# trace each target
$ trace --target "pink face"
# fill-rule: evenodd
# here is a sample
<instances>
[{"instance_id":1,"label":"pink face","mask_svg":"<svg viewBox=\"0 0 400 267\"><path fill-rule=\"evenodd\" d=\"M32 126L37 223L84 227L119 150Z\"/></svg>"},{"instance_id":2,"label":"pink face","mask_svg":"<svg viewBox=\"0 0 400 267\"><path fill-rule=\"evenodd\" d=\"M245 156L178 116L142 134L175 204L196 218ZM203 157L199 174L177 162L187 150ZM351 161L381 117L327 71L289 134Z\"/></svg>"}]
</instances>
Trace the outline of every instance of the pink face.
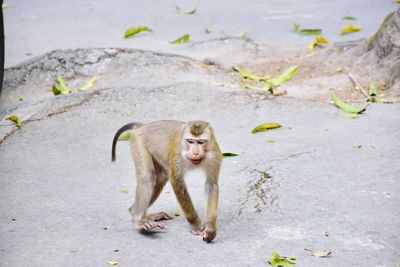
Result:
<instances>
[{"instance_id":1,"label":"pink face","mask_svg":"<svg viewBox=\"0 0 400 267\"><path fill-rule=\"evenodd\" d=\"M205 157L206 155L206 149L207 141L206 139L188 138L189 139L185 139L186 143L189 148L188 149L187 159L191 161L192 163L196 165L200 164Z\"/></svg>"}]
</instances>

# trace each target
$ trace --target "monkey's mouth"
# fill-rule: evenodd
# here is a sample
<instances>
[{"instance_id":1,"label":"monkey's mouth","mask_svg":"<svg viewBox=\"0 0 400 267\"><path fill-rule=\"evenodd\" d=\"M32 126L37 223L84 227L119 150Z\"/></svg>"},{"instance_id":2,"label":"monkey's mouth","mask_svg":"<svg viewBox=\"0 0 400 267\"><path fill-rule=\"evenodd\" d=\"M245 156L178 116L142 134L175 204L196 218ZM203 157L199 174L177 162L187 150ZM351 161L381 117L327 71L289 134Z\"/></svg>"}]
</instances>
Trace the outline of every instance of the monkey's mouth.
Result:
<instances>
[{"instance_id":1,"label":"monkey's mouth","mask_svg":"<svg viewBox=\"0 0 400 267\"><path fill-rule=\"evenodd\" d=\"M200 164L202 160L200 159L191 159L191 162L196 165Z\"/></svg>"}]
</instances>

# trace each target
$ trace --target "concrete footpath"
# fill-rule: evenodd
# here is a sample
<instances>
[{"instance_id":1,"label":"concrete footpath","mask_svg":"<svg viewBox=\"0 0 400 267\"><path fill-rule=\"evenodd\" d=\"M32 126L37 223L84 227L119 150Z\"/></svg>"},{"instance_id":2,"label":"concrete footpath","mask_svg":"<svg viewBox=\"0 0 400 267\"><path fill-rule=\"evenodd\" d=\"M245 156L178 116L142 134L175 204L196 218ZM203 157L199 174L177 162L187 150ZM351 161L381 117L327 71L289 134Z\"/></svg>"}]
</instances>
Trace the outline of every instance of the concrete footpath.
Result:
<instances>
[{"instance_id":1,"label":"concrete footpath","mask_svg":"<svg viewBox=\"0 0 400 267\"><path fill-rule=\"evenodd\" d=\"M239 75L231 70L231 66L257 57L257 52L265 55L278 51L267 47L265 39L223 37L197 46L185 45L164 49L162 45L141 49L115 44L104 45L112 48L59 47L45 48L46 54L25 57L19 48L5 73L5 86L0 102L0 266L108 266L107 261L117 261L119 266L267 266L273 250L285 256L297 256L297 266L396 266L400 261L400 190L399 177L400 125L399 120L400 104L369 104L366 111L356 119L343 118L344 113L327 101L315 101L289 96L274 96L264 91L218 86L218 82L237 83ZM128 208L133 202L136 182L128 141L119 141L117 148L117 161L111 165L111 141L118 127L132 121L148 122L163 119L192 120L207 119L214 127L223 152L239 152L239 156L224 159L220 177L220 197L217 238L209 245L191 234L183 215L166 222L165 230L143 235L134 230ZM202 173L192 173L186 179L193 200L200 214L204 214L203 201L204 179ZM169 184L150 211L182 212ZM72 89L72 94L54 96L50 89L57 74L61 75ZM252 135L251 129L264 122L278 122L284 127ZM260 1L224 2L231 12L252 5L266 7ZM99 79L94 87L82 92L75 89L89 80L94 75ZM91 6L96 10L104 10L116 4L87 1L82 4ZM304 249L333 251L327 258L314 257ZM17 8L28 9L32 2L18 1L10 5L5 13ZM150 10L163 10L165 2L157 9L153 0L141 7L151 14ZM17 114L22 122L21 130L5 117ZM362 21L371 10L362 5L360 10L354 8ZM37 1L36 7L47 6L51 17L53 1ZM376 12L369 25L378 25L385 15ZM388 13L397 6L385 2L379 12ZM285 3L272 2L277 11L282 9ZM198 6L211 9L211 2L202 2ZM335 9L335 17L346 15L345 11ZM297 82L308 82L294 79L287 85L294 88ZM317 4L312 1L304 2L315 10ZM168 33L174 37L176 29ZM341 7L346 0L336 3ZM377 6L379 1L368 1ZM238 16L243 21L252 19ZM17 21L6 17L6 22ZM149 37L139 36L138 41Z\"/></svg>"}]
</instances>

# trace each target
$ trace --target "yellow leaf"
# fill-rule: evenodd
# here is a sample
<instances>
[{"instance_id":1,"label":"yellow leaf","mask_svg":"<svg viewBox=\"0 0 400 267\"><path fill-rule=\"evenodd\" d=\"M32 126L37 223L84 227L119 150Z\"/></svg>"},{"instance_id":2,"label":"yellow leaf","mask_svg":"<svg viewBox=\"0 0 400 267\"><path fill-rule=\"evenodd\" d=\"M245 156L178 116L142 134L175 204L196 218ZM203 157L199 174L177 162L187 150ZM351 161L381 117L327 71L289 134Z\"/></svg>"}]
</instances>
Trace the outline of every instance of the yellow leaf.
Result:
<instances>
[{"instance_id":1,"label":"yellow leaf","mask_svg":"<svg viewBox=\"0 0 400 267\"><path fill-rule=\"evenodd\" d=\"M22 124L18 117L19 116L14 115L10 115L12 116L7 117L7 120L10 120L15 122L19 129L20 128L22 127Z\"/></svg>"},{"instance_id":2,"label":"yellow leaf","mask_svg":"<svg viewBox=\"0 0 400 267\"><path fill-rule=\"evenodd\" d=\"M340 34L342 35L348 33L360 31L362 28L360 26L350 25L346 25L341 29Z\"/></svg>"},{"instance_id":3,"label":"yellow leaf","mask_svg":"<svg viewBox=\"0 0 400 267\"><path fill-rule=\"evenodd\" d=\"M144 26L134 26L136 27L132 27L126 30L124 34L124 37L127 38L131 36L133 36L143 31L152 32L152 29L148 28L150 27Z\"/></svg>"},{"instance_id":4,"label":"yellow leaf","mask_svg":"<svg viewBox=\"0 0 400 267\"><path fill-rule=\"evenodd\" d=\"M24 97L22 96L20 96L19 99L19 101L24 101Z\"/></svg>"},{"instance_id":5,"label":"yellow leaf","mask_svg":"<svg viewBox=\"0 0 400 267\"><path fill-rule=\"evenodd\" d=\"M274 140L270 139L268 139L267 142L272 143L274 143Z\"/></svg>"},{"instance_id":6,"label":"yellow leaf","mask_svg":"<svg viewBox=\"0 0 400 267\"><path fill-rule=\"evenodd\" d=\"M177 44L186 43L190 42L190 35L188 34L186 34L181 37L175 40L169 42L172 44Z\"/></svg>"},{"instance_id":7,"label":"yellow leaf","mask_svg":"<svg viewBox=\"0 0 400 267\"><path fill-rule=\"evenodd\" d=\"M255 133L261 131L269 131L267 130L281 127L281 125L277 123L271 122L267 123L264 123L255 127L252 131L252 133Z\"/></svg>"},{"instance_id":8,"label":"yellow leaf","mask_svg":"<svg viewBox=\"0 0 400 267\"><path fill-rule=\"evenodd\" d=\"M121 192L126 193L130 192L129 191L129 190L125 188L121 190Z\"/></svg>"},{"instance_id":9,"label":"yellow leaf","mask_svg":"<svg viewBox=\"0 0 400 267\"><path fill-rule=\"evenodd\" d=\"M177 211L173 214L176 216L177 216L177 217L181 215L179 211Z\"/></svg>"},{"instance_id":10,"label":"yellow leaf","mask_svg":"<svg viewBox=\"0 0 400 267\"><path fill-rule=\"evenodd\" d=\"M318 44L327 44L329 43L328 40L321 36L319 36L315 38L315 42Z\"/></svg>"},{"instance_id":11,"label":"yellow leaf","mask_svg":"<svg viewBox=\"0 0 400 267\"><path fill-rule=\"evenodd\" d=\"M94 86L95 83L97 79L97 77L95 76L93 77L84 85L78 88L81 92L82 91L86 90Z\"/></svg>"},{"instance_id":12,"label":"yellow leaf","mask_svg":"<svg viewBox=\"0 0 400 267\"><path fill-rule=\"evenodd\" d=\"M107 264L114 266L114 265L118 265L118 261L113 260L109 260L108 259Z\"/></svg>"},{"instance_id":13,"label":"yellow leaf","mask_svg":"<svg viewBox=\"0 0 400 267\"><path fill-rule=\"evenodd\" d=\"M313 43L309 43L308 46L310 50L314 50L317 45L317 43L315 42L311 42Z\"/></svg>"},{"instance_id":14,"label":"yellow leaf","mask_svg":"<svg viewBox=\"0 0 400 267\"><path fill-rule=\"evenodd\" d=\"M243 38L247 36L248 32L247 30L243 30L245 31L241 31L238 35L239 38Z\"/></svg>"}]
</instances>

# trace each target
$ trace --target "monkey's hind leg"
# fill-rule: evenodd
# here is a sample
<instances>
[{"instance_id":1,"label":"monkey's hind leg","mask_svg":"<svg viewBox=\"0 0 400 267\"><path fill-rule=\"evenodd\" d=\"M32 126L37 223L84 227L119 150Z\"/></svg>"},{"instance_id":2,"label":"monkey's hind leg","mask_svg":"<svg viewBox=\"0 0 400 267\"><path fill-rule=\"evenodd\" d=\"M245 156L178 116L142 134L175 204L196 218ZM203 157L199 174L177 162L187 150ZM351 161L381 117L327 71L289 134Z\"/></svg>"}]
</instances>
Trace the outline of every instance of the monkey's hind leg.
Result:
<instances>
[{"instance_id":1,"label":"monkey's hind leg","mask_svg":"<svg viewBox=\"0 0 400 267\"><path fill-rule=\"evenodd\" d=\"M150 204L151 205L154 203L159 196L168 180L167 176L158 162L153 158L153 163L157 178ZM145 217L152 221L169 220L174 218L170 215L164 212L157 212L159 213L146 214Z\"/></svg>"},{"instance_id":2,"label":"monkey's hind leg","mask_svg":"<svg viewBox=\"0 0 400 267\"><path fill-rule=\"evenodd\" d=\"M151 155L144 146L139 146L140 142L135 139L133 139L131 143L132 153L134 159L136 171L137 184L134 204L129 208L129 212L131 213L133 222L139 230L143 230L148 231L157 228L163 229L164 225L155 221L150 218L146 217L147 210L152 203L157 186L157 176L156 171L154 168L153 161Z\"/></svg>"}]
</instances>

